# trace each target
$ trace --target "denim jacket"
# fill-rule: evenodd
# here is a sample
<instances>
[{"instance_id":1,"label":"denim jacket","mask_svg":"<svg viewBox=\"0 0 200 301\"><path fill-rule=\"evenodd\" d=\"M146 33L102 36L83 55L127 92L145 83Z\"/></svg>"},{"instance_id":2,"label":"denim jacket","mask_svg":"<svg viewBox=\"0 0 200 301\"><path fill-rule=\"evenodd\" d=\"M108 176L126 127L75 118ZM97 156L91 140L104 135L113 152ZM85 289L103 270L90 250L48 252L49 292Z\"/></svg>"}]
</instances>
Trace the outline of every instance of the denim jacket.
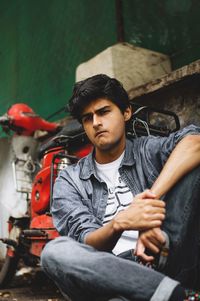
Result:
<instances>
[{"instance_id":1,"label":"denim jacket","mask_svg":"<svg viewBox=\"0 0 200 301\"><path fill-rule=\"evenodd\" d=\"M52 212L54 224L60 235L67 235L80 242L84 242L86 234L99 228L103 225L103 220L106 208L108 195L107 185L99 179L96 173L93 158L93 153L83 158L78 163L69 166L61 172L56 180L54 187L54 194L52 208ZM120 166L119 171L120 175L131 191L133 196L151 187L161 171L168 157L178 142L184 137L189 134L200 134L200 128L192 125L191 125L175 133L173 133L168 137L158 137L152 136L129 139L126 140L125 154Z\"/></svg>"}]
</instances>

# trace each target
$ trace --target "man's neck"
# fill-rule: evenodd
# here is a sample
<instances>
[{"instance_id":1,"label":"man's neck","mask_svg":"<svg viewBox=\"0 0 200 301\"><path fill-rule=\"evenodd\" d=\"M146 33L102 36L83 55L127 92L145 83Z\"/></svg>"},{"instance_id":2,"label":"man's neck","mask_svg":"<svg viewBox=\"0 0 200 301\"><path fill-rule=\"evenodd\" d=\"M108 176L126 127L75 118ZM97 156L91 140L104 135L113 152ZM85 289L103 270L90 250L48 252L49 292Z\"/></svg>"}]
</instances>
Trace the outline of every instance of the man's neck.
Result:
<instances>
[{"instance_id":1,"label":"man's neck","mask_svg":"<svg viewBox=\"0 0 200 301\"><path fill-rule=\"evenodd\" d=\"M95 149L95 160L100 164L106 164L112 162L116 160L121 156L124 151L125 147L121 148L113 149L109 151L108 150L102 151L103 150L99 151L98 149Z\"/></svg>"}]
</instances>

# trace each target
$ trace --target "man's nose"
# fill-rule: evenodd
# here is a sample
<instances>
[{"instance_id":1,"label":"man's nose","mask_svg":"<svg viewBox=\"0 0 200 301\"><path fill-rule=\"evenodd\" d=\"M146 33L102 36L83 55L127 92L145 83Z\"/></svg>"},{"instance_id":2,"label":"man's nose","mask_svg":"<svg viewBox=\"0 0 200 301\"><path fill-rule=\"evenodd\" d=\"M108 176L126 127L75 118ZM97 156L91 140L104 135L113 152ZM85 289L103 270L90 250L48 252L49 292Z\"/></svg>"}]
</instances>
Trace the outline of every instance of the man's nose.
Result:
<instances>
[{"instance_id":1,"label":"man's nose","mask_svg":"<svg viewBox=\"0 0 200 301\"><path fill-rule=\"evenodd\" d=\"M93 117L93 126L94 128L99 126L100 124L101 126L101 119L98 115L94 114Z\"/></svg>"}]
</instances>

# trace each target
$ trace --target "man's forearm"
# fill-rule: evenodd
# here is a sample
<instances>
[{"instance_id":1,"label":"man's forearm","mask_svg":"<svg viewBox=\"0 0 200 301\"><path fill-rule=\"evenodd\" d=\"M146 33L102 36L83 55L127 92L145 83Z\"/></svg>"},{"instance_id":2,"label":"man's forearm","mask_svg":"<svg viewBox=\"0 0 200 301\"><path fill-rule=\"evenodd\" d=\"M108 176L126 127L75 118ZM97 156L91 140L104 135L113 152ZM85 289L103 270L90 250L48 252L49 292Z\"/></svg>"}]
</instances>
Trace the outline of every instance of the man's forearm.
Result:
<instances>
[{"instance_id":1,"label":"man's forearm","mask_svg":"<svg viewBox=\"0 0 200 301\"><path fill-rule=\"evenodd\" d=\"M114 222L112 219L112 221L108 223L104 226L94 231L87 234L85 239L85 243L90 245L99 250L104 251L111 251L114 247L121 235L123 231L116 231L115 227L114 226Z\"/></svg>"},{"instance_id":2,"label":"man's forearm","mask_svg":"<svg viewBox=\"0 0 200 301\"><path fill-rule=\"evenodd\" d=\"M159 176L153 185L151 191L159 198L170 190L182 177L193 169L200 164L200 135L191 135L184 138L180 141L172 152L161 172Z\"/></svg>"}]
</instances>

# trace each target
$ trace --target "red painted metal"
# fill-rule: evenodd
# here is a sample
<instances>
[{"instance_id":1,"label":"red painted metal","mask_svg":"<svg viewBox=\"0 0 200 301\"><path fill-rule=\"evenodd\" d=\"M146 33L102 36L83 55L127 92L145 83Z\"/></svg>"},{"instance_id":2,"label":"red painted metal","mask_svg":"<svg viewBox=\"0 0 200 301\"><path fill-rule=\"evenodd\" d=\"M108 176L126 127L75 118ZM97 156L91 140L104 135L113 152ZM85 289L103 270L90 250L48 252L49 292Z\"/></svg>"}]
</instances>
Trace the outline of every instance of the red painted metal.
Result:
<instances>
[{"instance_id":1,"label":"red painted metal","mask_svg":"<svg viewBox=\"0 0 200 301\"><path fill-rule=\"evenodd\" d=\"M79 158L85 157L86 156L92 151L93 147L91 144L88 144L82 147L80 146L79 150L78 150L73 154Z\"/></svg>"},{"instance_id":2,"label":"red painted metal","mask_svg":"<svg viewBox=\"0 0 200 301\"><path fill-rule=\"evenodd\" d=\"M43 214L33 218L30 224L30 229L41 229L39 228L49 229L54 228L53 221L52 222L52 217L50 215L46 214Z\"/></svg>"},{"instance_id":3,"label":"red painted metal","mask_svg":"<svg viewBox=\"0 0 200 301\"><path fill-rule=\"evenodd\" d=\"M36 130L42 130L46 131L51 132L55 131L58 127L58 124L51 122L49 122L43 119L37 115L35 113L29 106L23 103L19 103L11 106L7 113L7 115L9 118L12 125L17 127L20 128L20 134L27 135L27 136L32 135L33 135Z\"/></svg>"},{"instance_id":4,"label":"red painted metal","mask_svg":"<svg viewBox=\"0 0 200 301\"><path fill-rule=\"evenodd\" d=\"M12 257L16 256L15 255L15 253L14 249L13 249L9 247L7 249L7 256Z\"/></svg>"},{"instance_id":5,"label":"red painted metal","mask_svg":"<svg viewBox=\"0 0 200 301\"><path fill-rule=\"evenodd\" d=\"M50 166L48 166L43 169L39 171L34 180L32 188L31 200L32 214L33 216L35 212L36 213L39 214L44 212L47 208L49 204L50 192Z\"/></svg>"},{"instance_id":6,"label":"red painted metal","mask_svg":"<svg viewBox=\"0 0 200 301\"><path fill-rule=\"evenodd\" d=\"M43 248L47 242L59 236L59 235L55 228L53 224L52 217L46 214L44 214L33 218L30 225L30 229L36 229L41 230L43 231L45 236L30 237L31 243L30 253L36 256L40 256L41 253Z\"/></svg>"},{"instance_id":7,"label":"red painted metal","mask_svg":"<svg viewBox=\"0 0 200 301\"><path fill-rule=\"evenodd\" d=\"M63 146L59 146L48 150L41 160L41 168L34 178L32 188L29 213L30 223L24 220L24 224L19 225L22 231L22 236L30 242L29 255L34 255L40 257L43 248L47 242L59 236L59 234L56 230L53 224L52 217L49 212L50 210L50 204L51 180L54 181L61 167L61 170L65 164L65 159L69 158L64 156L69 152L69 155L74 157L81 158L87 155L92 149L92 145L83 143L73 142L72 143L69 148ZM53 132L58 128L58 124L46 121L35 114L35 112L27 105L23 103L19 103L11 106L7 113L8 122L8 127L13 130L17 134L31 136L37 130L44 130L48 132ZM8 246L7 255L12 257L16 255L14 249ZM9 221L8 227L10 232L14 224ZM53 175L51 179L51 172L53 172Z\"/></svg>"},{"instance_id":8,"label":"red painted metal","mask_svg":"<svg viewBox=\"0 0 200 301\"><path fill-rule=\"evenodd\" d=\"M55 147L55 150L48 153L44 155L43 159L42 160L42 168L45 168L51 166L52 161L55 154L62 152L63 152L60 148L56 149Z\"/></svg>"},{"instance_id":9,"label":"red painted metal","mask_svg":"<svg viewBox=\"0 0 200 301\"><path fill-rule=\"evenodd\" d=\"M54 155L59 153L62 151L60 150L56 150L54 151L49 153L45 155L42 161L42 168L37 174L33 182L31 197L31 211L32 219L35 215L39 214L44 213L48 208L50 200L50 184L51 166L53 158Z\"/></svg>"}]
</instances>

